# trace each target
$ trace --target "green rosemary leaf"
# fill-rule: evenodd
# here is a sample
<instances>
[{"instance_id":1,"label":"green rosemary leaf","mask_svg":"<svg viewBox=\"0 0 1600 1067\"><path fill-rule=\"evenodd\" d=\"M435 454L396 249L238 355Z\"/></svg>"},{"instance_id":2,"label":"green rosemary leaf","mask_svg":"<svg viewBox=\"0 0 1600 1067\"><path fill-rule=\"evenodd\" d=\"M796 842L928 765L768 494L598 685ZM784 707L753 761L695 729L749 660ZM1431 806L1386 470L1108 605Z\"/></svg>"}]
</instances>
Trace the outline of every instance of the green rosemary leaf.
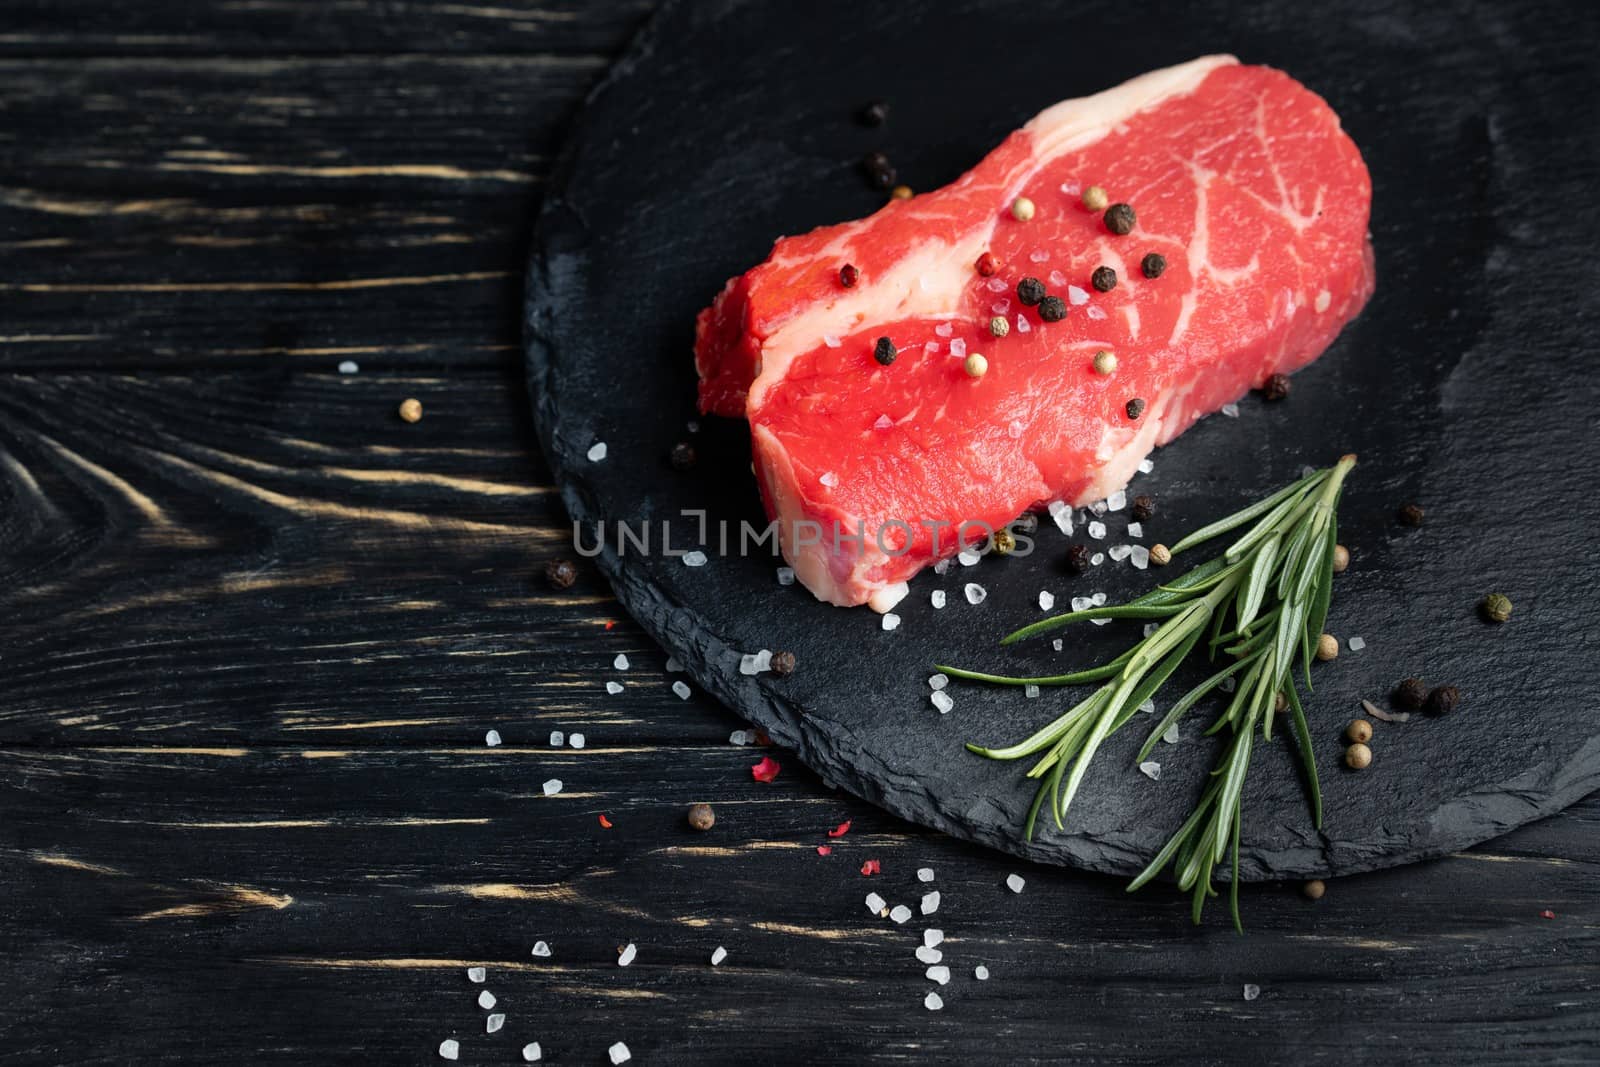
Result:
<instances>
[{"instance_id":1,"label":"green rosemary leaf","mask_svg":"<svg viewBox=\"0 0 1600 1067\"><path fill-rule=\"evenodd\" d=\"M1015 745L998 748L990 748L967 744L968 750L992 759L1009 760L1024 757L1042 749L1053 743L1069 729L1076 718L1088 713L1088 709L1102 699L1102 690L1094 693L1030 737Z\"/></svg>"},{"instance_id":2,"label":"green rosemary leaf","mask_svg":"<svg viewBox=\"0 0 1600 1067\"><path fill-rule=\"evenodd\" d=\"M1179 721L1184 714L1225 679L1248 666L1248 661L1241 660L1219 671L1187 692L1168 712L1153 730L1136 758L1135 762L1143 762L1148 756L1154 745L1171 725Z\"/></svg>"},{"instance_id":3,"label":"green rosemary leaf","mask_svg":"<svg viewBox=\"0 0 1600 1067\"><path fill-rule=\"evenodd\" d=\"M1076 672L1060 675L1033 677L1012 676L991 674L943 665L935 665L934 669L955 678L1001 685L1021 686L1032 685L1055 687L1064 686L1073 686L1106 679L1119 673L1133 653L1129 650L1106 664Z\"/></svg>"},{"instance_id":4,"label":"green rosemary leaf","mask_svg":"<svg viewBox=\"0 0 1600 1067\"><path fill-rule=\"evenodd\" d=\"M1174 556L1189 548L1232 530L1273 509L1284 499L1295 494L1328 475L1328 470L1320 470L1306 476L1262 500L1186 536L1169 550Z\"/></svg>"},{"instance_id":5,"label":"green rosemary leaf","mask_svg":"<svg viewBox=\"0 0 1600 1067\"><path fill-rule=\"evenodd\" d=\"M1237 612L1237 628L1241 631L1246 630L1257 615L1266 591L1281 540L1277 534L1273 534L1264 541L1256 552L1239 596L1239 606Z\"/></svg>"},{"instance_id":6,"label":"green rosemary leaf","mask_svg":"<svg viewBox=\"0 0 1600 1067\"><path fill-rule=\"evenodd\" d=\"M1146 677L1139 687L1129 697L1123 710L1113 724L1112 731L1119 729L1137 713L1139 708L1154 695L1187 656L1201 636L1202 630L1196 627L1184 641L1170 652Z\"/></svg>"},{"instance_id":7,"label":"green rosemary leaf","mask_svg":"<svg viewBox=\"0 0 1600 1067\"><path fill-rule=\"evenodd\" d=\"M1236 933L1243 934L1242 918L1240 913L1238 895L1240 881L1239 870L1239 855L1242 819L1242 802L1235 806L1233 818L1231 878L1230 885L1230 910Z\"/></svg>"},{"instance_id":8,"label":"green rosemary leaf","mask_svg":"<svg viewBox=\"0 0 1600 1067\"><path fill-rule=\"evenodd\" d=\"M1063 627L1075 622L1100 618L1115 619L1166 619L1184 610L1180 605L1122 605L1099 607L1053 616L1017 630L1003 638L999 644L1004 646Z\"/></svg>"},{"instance_id":9,"label":"green rosemary leaf","mask_svg":"<svg viewBox=\"0 0 1600 1067\"><path fill-rule=\"evenodd\" d=\"M1139 875L1134 878L1127 887L1128 892L1136 891L1157 875L1171 862L1189 840L1194 831L1206 815L1207 803L1204 797L1181 827L1173 835ZM1179 857L1179 867L1184 865L1183 857Z\"/></svg>"},{"instance_id":10,"label":"green rosemary leaf","mask_svg":"<svg viewBox=\"0 0 1600 1067\"><path fill-rule=\"evenodd\" d=\"M1301 760L1306 776L1306 784L1312 806L1315 828L1320 830L1323 822L1322 801L1310 730L1295 686L1291 680L1284 689L1291 716L1291 722Z\"/></svg>"},{"instance_id":11,"label":"green rosemary leaf","mask_svg":"<svg viewBox=\"0 0 1600 1067\"><path fill-rule=\"evenodd\" d=\"M1294 495L1285 499L1239 539L1227 548L1224 553L1224 558L1230 562L1238 562L1256 545L1268 537L1281 526L1287 527L1286 517L1304 498L1300 495Z\"/></svg>"}]
</instances>

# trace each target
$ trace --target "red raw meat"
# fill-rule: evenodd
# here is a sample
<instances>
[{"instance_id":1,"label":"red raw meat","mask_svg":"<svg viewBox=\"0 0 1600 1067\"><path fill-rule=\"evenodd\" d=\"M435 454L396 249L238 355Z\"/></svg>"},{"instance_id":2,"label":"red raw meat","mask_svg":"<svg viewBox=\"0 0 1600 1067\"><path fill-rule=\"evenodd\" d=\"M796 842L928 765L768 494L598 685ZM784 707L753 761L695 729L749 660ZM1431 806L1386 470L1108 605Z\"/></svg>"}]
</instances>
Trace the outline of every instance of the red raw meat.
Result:
<instances>
[{"instance_id":1,"label":"red raw meat","mask_svg":"<svg viewBox=\"0 0 1600 1067\"><path fill-rule=\"evenodd\" d=\"M698 320L696 354L702 410L749 418L757 476L786 557L804 585L824 601L889 609L919 569L956 551L959 523L998 527L1047 500L1083 506L1124 486L1148 452L1269 377L1313 361L1367 302L1375 281L1367 229L1372 186L1359 152L1325 102L1282 72L1218 55L1147 74L1098 95L1056 104L1011 135L971 171L947 187L888 205L866 218L779 240L767 261L733 280ZM1090 184L1135 207L1137 224L1119 237L1080 198ZM1065 319L1048 323L1018 300L1017 284L1028 275L1069 303ZM1098 293L1089 280L1100 265L1116 270L1117 287ZM982 352L989 368L980 379L966 374L961 353ZM890 337L899 356L886 367L873 358L877 338ZM1140 261L1151 251L1166 257L1165 273L1146 279ZM1103 348L1117 357L1114 374L1095 374L1092 357ZM1008 209L1018 195L1037 205L1033 218L1019 222ZM999 271L987 278L974 265L984 251L999 259ZM838 281L845 263L861 272L854 288ZM990 333L995 314L1008 320L1005 338Z\"/></svg>"}]
</instances>

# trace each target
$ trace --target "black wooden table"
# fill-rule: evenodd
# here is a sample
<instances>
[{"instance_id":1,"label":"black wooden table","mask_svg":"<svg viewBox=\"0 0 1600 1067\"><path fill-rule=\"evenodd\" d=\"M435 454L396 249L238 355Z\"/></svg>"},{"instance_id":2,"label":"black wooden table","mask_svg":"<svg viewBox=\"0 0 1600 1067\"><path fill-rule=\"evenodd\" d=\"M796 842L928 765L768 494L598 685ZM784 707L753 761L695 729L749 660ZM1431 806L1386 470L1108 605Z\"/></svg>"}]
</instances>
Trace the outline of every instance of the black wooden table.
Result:
<instances>
[{"instance_id":1,"label":"black wooden table","mask_svg":"<svg viewBox=\"0 0 1600 1067\"><path fill-rule=\"evenodd\" d=\"M679 701L663 661L589 570L566 592L541 579L570 536L532 438L519 366L519 273L542 176L583 95L649 11L647 2L506 4L13 0L0 6L0 877L0 1060L31 1063L438 1061L440 1041L459 1039L462 1062L515 1062L531 1040L553 1061L602 1063L617 1040L640 1062L1033 1061L1592 1062L1600 1049L1600 799L1441 862L1336 881L1315 905L1286 885L1244 892L1249 934L1189 925L1187 901L1158 887L1130 899L1116 880L1033 868L1020 896L1004 888L1017 863L899 822L825 787L787 756L775 784L750 781L757 750L728 743L739 721L701 697ZM918 867L934 868L941 910L900 927L867 915L867 892L915 905ZM938 1013L922 1006L931 985L913 953L932 924L954 975ZM709 834L686 828L684 809L703 799L719 814ZM492 989L505 1028L488 1036L479 988ZM550 747L551 730L585 734L584 749ZM414 425L395 414L408 396L425 407Z\"/></svg>"}]
</instances>

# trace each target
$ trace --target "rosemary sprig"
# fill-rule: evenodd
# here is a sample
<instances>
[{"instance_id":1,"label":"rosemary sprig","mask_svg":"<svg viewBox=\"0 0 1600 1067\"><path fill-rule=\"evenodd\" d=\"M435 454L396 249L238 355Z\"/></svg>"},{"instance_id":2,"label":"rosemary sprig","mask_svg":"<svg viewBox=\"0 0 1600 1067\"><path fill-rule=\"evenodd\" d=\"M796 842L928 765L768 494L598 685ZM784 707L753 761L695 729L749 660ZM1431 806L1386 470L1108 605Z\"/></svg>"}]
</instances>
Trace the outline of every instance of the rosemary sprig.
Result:
<instances>
[{"instance_id":1,"label":"rosemary sprig","mask_svg":"<svg viewBox=\"0 0 1600 1067\"><path fill-rule=\"evenodd\" d=\"M977 754L1004 761L1039 756L1026 776L1041 780L1023 830L1030 839L1045 800L1059 829L1091 762L1104 741L1127 723L1203 640L1210 659L1222 652L1234 659L1180 697L1148 736L1136 760L1144 761L1158 739L1203 699L1233 679L1232 697L1206 733L1231 731L1230 740L1193 812L1128 889L1135 890L1172 864L1180 890L1193 892L1193 920L1198 923L1206 900L1217 893L1211 884L1214 867L1227 860L1232 870L1230 905L1235 927L1241 930L1237 894L1243 787L1257 736L1270 742L1276 715L1287 710L1303 769L1315 823L1321 828L1322 806L1310 736L1292 670L1299 658L1306 689L1311 690L1310 663L1329 608L1337 530L1336 511L1346 476L1356 460L1346 455L1335 466L1312 472L1261 501L1188 535L1170 550L1174 555L1244 527L1244 531L1218 556L1127 604L1070 612L1022 627L1002 640L1003 646L1091 618L1160 620L1159 628L1121 655L1099 667L1053 676L1024 678L939 666L952 677L1003 685L1071 686L1103 681L1098 689L1033 735L1009 747L966 746Z\"/></svg>"}]
</instances>

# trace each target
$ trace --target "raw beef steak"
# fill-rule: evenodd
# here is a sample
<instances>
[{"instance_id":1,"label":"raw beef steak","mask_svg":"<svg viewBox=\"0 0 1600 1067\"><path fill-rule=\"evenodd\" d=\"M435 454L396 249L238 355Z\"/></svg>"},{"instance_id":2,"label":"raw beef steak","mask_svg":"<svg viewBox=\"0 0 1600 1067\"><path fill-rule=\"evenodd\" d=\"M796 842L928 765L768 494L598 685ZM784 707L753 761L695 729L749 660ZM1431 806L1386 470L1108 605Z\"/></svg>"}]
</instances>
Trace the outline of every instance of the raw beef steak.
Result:
<instances>
[{"instance_id":1,"label":"raw beef steak","mask_svg":"<svg viewBox=\"0 0 1600 1067\"><path fill-rule=\"evenodd\" d=\"M1375 279L1367 231L1371 182L1358 150L1324 101L1283 73L1218 55L1145 75L1098 95L1056 104L1011 135L971 171L946 188L889 203L870 217L778 240L768 260L732 281L698 320L696 355L702 410L749 418L757 478L788 562L812 593L832 603L889 609L919 569L958 550L957 528L976 538L1046 500L1085 505L1123 487L1147 452L1274 374L1299 368L1319 355L1370 297ZM1137 221L1125 236L1081 200L1088 185L1133 208ZM1022 279L1035 278L1061 303L1019 299ZM1140 265L1150 252L1165 258L1165 272L1149 278ZM1113 354L1115 370L1097 374L1095 354ZM988 370L974 377L965 356L983 354ZM1019 195L1035 205L1030 219L1011 210ZM847 263L860 274L852 287L840 280ZM990 275L976 265L986 252L998 267Z\"/></svg>"}]
</instances>

